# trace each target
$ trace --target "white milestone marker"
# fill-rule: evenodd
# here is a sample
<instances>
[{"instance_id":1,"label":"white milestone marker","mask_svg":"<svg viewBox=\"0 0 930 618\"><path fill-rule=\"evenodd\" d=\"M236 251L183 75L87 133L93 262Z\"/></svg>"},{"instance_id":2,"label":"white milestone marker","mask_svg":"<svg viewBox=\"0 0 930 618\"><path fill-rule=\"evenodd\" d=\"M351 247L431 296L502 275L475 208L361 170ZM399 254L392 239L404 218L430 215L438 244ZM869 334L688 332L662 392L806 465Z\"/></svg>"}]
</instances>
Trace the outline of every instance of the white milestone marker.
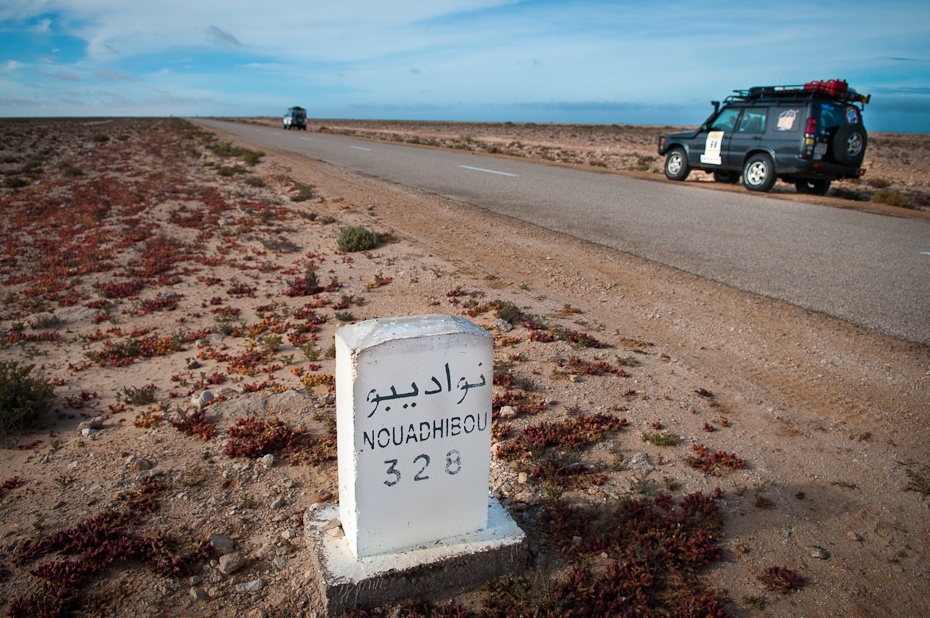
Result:
<instances>
[{"instance_id":1,"label":"white milestone marker","mask_svg":"<svg viewBox=\"0 0 930 618\"><path fill-rule=\"evenodd\" d=\"M419 316L370 320L339 329L336 335L336 385L340 519L350 547L357 559L410 548L483 529L487 526L493 365L493 337L465 318L443 315Z\"/></svg>"}]
</instances>

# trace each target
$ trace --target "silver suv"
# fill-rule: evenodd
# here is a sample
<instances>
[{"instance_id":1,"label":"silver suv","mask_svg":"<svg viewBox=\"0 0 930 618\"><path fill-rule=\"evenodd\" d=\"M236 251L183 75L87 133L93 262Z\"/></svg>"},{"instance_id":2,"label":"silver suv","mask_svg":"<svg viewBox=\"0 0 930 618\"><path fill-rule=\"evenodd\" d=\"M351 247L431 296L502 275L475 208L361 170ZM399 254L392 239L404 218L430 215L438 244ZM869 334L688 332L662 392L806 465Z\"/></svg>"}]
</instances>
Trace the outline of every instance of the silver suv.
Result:
<instances>
[{"instance_id":1,"label":"silver suv","mask_svg":"<svg viewBox=\"0 0 930 618\"><path fill-rule=\"evenodd\" d=\"M857 94L841 79L794 86L769 86L738 90L721 104L713 100L714 112L697 130L661 136L657 152L666 156L665 173L670 180L684 180L693 168L712 173L716 182L735 183L742 177L744 186L751 191L769 191L778 178L795 185L800 193L826 195L832 181L841 178L858 178L866 172L862 165L868 138L862 119L864 106L871 96Z\"/></svg>"}]
</instances>

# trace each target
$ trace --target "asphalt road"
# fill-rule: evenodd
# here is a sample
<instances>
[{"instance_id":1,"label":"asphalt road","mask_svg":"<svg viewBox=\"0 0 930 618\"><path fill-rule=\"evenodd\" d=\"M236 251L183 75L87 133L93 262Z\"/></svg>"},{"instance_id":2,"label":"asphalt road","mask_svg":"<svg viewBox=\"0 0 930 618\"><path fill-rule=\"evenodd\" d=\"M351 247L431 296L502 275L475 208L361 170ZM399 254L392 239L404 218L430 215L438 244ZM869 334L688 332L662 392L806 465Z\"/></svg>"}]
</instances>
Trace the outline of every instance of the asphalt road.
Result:
<instances>
[{"instance_id":1,"label":"asphalt road","mask_svg":"<svg viewBox=\"0 0 930 618\"><path fill-rule=\"evenodd\" d=\"M367 175L450 198L686 271L695 275L823 313L899 338L930 345L930 222L775 199L752 193L710 191L684 185L478 155L252 125L197 119L198 123L232 133L257 145L292 151Z\"/></svg>"}]
</instances>

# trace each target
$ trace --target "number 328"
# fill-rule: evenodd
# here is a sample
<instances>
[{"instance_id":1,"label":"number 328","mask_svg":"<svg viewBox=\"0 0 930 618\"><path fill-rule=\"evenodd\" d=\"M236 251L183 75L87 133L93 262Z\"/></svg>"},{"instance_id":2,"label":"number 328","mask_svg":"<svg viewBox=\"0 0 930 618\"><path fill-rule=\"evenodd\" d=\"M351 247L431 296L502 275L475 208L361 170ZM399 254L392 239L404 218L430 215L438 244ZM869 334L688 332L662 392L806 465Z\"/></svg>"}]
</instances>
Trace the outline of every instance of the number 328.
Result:
<instances>
[{"instance_id":1,"label":"number 328","mask_svg":"<svg viewBox=\"0 0 930 618\"><path fill-rule=\"evenodd\" d=\"M427 471L431 463L431 458L425 454L420 454L413 459L412 466L417 471L413 478L414 482L427 481L430 477ZM446 454L444 472L451 476L457 475L462 469L461 455L459 451L453 449ZM385 486L392 487L396 485L401 481L402 477L401 471L398 467L399 459L390 459L383 462L388 466L385 472L388 477L384 482Z\"/></svg>"}]
</instances>

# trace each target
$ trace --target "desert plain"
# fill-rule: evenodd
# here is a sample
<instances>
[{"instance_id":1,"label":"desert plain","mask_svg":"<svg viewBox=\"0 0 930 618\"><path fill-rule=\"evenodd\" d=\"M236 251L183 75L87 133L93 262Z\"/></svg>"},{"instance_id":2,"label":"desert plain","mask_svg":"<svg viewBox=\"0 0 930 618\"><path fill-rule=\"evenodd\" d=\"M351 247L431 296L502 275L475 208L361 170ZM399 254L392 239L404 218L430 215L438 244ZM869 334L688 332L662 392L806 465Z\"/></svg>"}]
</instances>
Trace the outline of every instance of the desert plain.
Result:
<instances>
[{"instance_id":1,"label":"desert plain","mask_svg":"<svg viewBox=\"0 0 930 618\"><path fill-rule=\"evenodd\" d=\"M930 349L499 216L279 151L258 152L248 143L180 119L5 119L0 124L0 247L0 353L6 390L35 382L50 405L28 428L0 425L0 611L9 616L314 616L319 611L301 525L309 505L337 501L333 338L339 326L369 318L437 313L465 316L495 336L491 488L528 535L526 571L477 589L354 610L354 616L555 616L562 615L905 616L930 614L930 452L925 435L930 407ZM667 127L357 122L313 121L309 130L409 143L412 147L457 148L663 180L654 141ZM926 222L929 196L926 139L916 134L873 134L862 181L837 183L827 197L800 196L780 184L772 195ZM745 190L711 183L694 190ZM242 120L275 126L277 119Z\"/></svg>"}]
</instances>

